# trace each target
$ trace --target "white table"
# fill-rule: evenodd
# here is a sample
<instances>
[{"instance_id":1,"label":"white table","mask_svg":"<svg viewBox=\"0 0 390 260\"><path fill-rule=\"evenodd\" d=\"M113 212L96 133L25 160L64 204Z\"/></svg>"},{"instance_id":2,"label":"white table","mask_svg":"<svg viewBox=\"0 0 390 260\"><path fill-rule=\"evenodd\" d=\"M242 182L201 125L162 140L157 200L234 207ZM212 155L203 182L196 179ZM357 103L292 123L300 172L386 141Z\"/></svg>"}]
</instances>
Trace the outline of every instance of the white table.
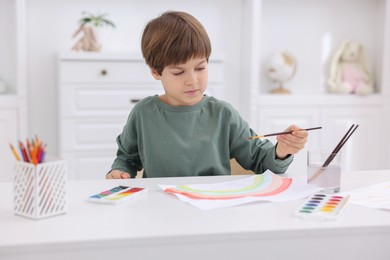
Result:
<instances>
[{"instance_id":1,"label":"white table","mask_svg":"<svg viewBox=\"0 0 390 260\"><path fill-rule=\"evenodd\" d=\"M295 201L274 203L266 202L259 202L232 208L203 211L179 200L173 195L162 192L156 184L176 184L209 183L241 178L245 176L221 176L217 177L190 177L120 180L72 181L68 182L68 209L66 214L40 220L33 220L13 215L12 188L11 183L0 183L0 260L26 259L30 260L47 259L75 260L82 259L155 259L318 259L370 259L375 260L390 259L390 211L367 208L350 204L340 220L326 222L303 220L293 216L293 212L303 203L304 199ZM148 195L137 200L118 205L95 204L87 201L87 197L120 184L149 188ZM382 171L350 172L342 175L342 191L353 189L390 180L390 171Z\"/></svg>"}]
</instances>

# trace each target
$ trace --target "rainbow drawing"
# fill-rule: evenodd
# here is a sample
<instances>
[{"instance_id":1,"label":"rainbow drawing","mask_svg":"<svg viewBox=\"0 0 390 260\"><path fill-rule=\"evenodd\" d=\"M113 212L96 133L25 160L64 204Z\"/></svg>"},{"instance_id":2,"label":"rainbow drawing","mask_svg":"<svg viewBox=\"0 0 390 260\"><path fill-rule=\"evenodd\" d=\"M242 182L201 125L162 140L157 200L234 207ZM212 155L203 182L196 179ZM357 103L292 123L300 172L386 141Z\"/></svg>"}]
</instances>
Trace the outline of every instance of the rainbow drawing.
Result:
<instances>
[{"instance_id":1,"label":"rainbow drawing","mask_svg":"<svg viewBox=\"0 0 390 260\"><path fill-rule=\"evenodd\" d=\"M291 178L282 177L272 173L265 173L260 175L256 175L241 179L227 182L203 185L192 185L176 186L165 189L165 192L184 195L189 198L194 199L221 200L233 199L247 197L251 196L256 197L273 196L281 193L289 188L292 182Z\"/></svg>"}]
</instances>

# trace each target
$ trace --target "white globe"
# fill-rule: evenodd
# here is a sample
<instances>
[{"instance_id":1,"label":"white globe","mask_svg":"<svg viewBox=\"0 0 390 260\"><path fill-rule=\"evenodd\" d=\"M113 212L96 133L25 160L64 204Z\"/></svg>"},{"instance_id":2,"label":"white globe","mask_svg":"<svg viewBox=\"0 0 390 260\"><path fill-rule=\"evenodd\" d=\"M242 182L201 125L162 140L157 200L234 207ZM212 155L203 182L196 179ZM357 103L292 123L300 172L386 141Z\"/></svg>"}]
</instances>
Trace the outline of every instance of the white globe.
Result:
<instances>
[{"instance_id":1,"label":"white globe","mask_svg":"<svg viewBox=\"0 0 390 260\"><path fill-rule=\"evenodd\" d=\"M294 76L296 69L296 61L294 57L290 54L286 52L281 52L272 56L268 61L266 67L266 71L267 75L270 79L278 84L279 90L278 92L281 92L283 88L283 83L289 80ZM284 92L289 91L283 90Z\"/></svg>"}]
</instances>

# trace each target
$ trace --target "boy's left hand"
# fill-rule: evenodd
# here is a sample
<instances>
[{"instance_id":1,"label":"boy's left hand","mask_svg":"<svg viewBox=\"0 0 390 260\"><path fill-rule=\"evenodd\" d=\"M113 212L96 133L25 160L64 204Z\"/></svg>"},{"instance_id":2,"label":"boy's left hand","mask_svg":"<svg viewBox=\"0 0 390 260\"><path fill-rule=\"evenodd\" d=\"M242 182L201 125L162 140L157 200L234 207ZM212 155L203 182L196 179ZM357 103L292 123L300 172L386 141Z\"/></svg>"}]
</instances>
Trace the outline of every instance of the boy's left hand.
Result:
<instances>
[{"instance_id":1,"label":"boy's left hand","mask_svg":"<svg viewBox=\"0 0 390 260\"><path fill-rule=\"evenodd\" d=\"M303 149L307 141L308 136L308 132L304 130L300 131L295 131L290 134L280 135L277 136L276 139L278 141L276 149L276 155L278 159L283 159L285 158L289 155L298 153L299 151ZM290 125L285 131L297 130L302 129L294 125Z\"/></svg>"}]
</instances>

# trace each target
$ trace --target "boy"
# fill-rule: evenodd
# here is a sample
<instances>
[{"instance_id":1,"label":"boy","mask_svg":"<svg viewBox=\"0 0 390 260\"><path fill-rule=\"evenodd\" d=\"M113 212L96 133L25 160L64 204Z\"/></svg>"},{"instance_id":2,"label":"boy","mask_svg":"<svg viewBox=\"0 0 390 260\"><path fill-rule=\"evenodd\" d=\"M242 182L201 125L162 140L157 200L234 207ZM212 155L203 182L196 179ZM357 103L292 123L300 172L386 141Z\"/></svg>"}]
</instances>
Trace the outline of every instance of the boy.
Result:
<instances>
[{"instance_id":1,"label":"boy","mask_svg":"<svg viewBox=\"0 0 390 260\"><path fill-rule=\"evenodd\" d=\"M166 94L144 98L132 109L122 133L117 137L118 151L110 172L106 175L106 179L134 178L139 170L144 169L143 177L230 175L230 159L235 158L245 169L249 169L257 173L262 173L268 169L275 173L284 173L292 160L293 155L303 148L307 140L308 131L296 131L291 134L278 136L276 146L267 140L247 140L247 138L256 134L240 116L236 110L229 104L204 94L208 83L208 61L211 51L211 44L206 31L199 21L189 14L182 12L167 12L149 22L144 29L141 42L142 52L153 77L161 82ZM291 125L287 130L295 130L300 128Z\"/></svg>"}]
</instances>

